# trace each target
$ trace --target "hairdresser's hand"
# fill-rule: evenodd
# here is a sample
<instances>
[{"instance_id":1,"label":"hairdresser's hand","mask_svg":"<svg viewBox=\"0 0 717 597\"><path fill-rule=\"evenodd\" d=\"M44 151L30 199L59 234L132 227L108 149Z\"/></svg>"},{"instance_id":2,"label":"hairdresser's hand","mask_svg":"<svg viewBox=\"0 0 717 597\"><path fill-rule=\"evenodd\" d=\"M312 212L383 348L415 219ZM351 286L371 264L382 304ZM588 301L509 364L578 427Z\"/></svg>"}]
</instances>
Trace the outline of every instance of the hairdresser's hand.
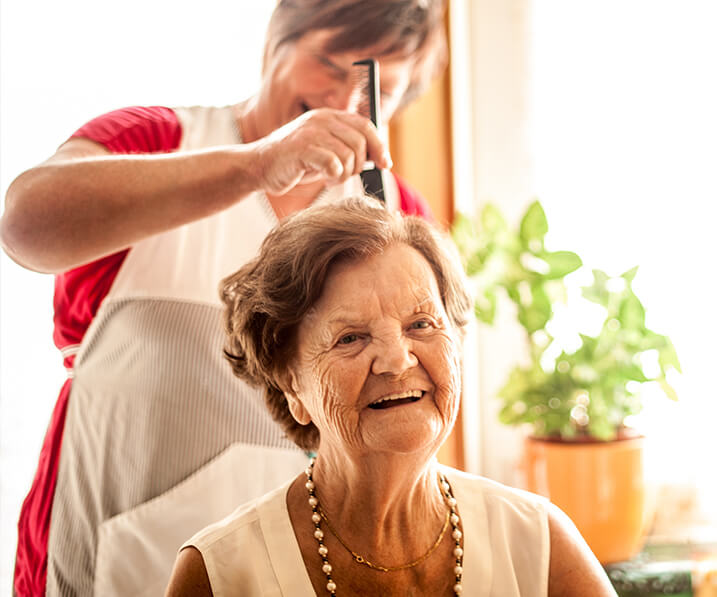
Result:
<instances>
[{"instance_id":1,"label":"hairdresser's hand","mask_svg":"<svg viewBox=\"0 0 717 597\"><path fill-rule=\"evenodd\" d=\"M257 160L257 173L260 187L270 194L281 195L300 185L321 181L331 184L341 183L351 176L360 172L366 160L373 160L379 168L391 168L391 162L387 146L370 120L353 113L326 108L307 112L254 143Z\"/></svg>"}]
</instances>

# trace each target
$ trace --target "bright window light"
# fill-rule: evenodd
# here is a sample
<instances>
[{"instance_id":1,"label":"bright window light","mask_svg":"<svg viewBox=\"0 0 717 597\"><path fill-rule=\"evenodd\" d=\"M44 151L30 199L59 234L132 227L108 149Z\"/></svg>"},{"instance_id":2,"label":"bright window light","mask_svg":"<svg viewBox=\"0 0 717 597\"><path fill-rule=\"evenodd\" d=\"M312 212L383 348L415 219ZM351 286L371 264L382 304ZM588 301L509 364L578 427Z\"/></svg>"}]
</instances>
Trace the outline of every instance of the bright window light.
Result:
<instances>
[{"instance_id":1,"label":"bright window light","mask_svg":"<svg viewBox=\"0 0 717 597\"><path fill-rule=\"evenodd\" d=\"M681 400L675 404L659 396L647 396L645 412L637 422L650 439L649 474L660 480L699 487L700 504L717 517L717 478L714 473L714 458L717 453L717 393L714 380L717 331L715 259L717 204L717 4L709 0L608 0L601 2L542 0L533 3L532 58L532 148L536 194L543 204L551 226L549 238L552 247L577 251L588 265L617 275L639 264L634 287L647 308L647 326L673 339L684 373L675 383Z\"/></svg>"}]
</instances>

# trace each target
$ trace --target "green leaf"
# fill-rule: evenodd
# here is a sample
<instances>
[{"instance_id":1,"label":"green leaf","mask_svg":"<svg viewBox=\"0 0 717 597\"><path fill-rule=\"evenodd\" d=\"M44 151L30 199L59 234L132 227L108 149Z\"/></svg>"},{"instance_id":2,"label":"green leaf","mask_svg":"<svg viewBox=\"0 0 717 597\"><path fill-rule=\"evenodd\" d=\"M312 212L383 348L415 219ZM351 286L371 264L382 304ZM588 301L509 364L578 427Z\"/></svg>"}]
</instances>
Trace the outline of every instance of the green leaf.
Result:
<instances>
[{"instance_id":1,"label":"green leaf","mask_svg":"<svg viewBox=\"0 0 717 597\"><path fill-rule=\"evenodd\" d=\"M634 279L639 268L639 266L636 266L620 275L620 276L626 280L628 284L631 284Z\"/></svg>"},{"instance_id":2,"label":"green leaf","mask_svg":"<svg viewBox=\"0 0 717 597\"><path fill-rule=\"evenodd\" d=\"M607 284L609 277L606 273L600 270L593 269L593 283L589 286L582 287L582 294L587 299L602 306L607 307L609 300L610 294L607 288Z\"/></svg>"},{"instance_id":3,"label":"green leaf","mask_svg":"<svg viewBox=\"0 0 717 597\"><path fill-rule=\"evenodd\" d=\"M600 377L594 366L596 364L591 359L581 364L578 364L572 367L572 376L577 384L588 386L599 381Z\"/></svg>"},{"instance_id":4,"label":"green leaf","mask_svg":"<svg viewBox=\"0 0 717 597\"><path fill-rule=\"evenodd\" d=\"M579 333L582 343L580 348L576 354L575 352L576 358L579 357L585 362L591 361L598 344L598 339L588 335L581 333Z\"/></svg>"},{"instance_id":5,"label":"green leaf","mask_svg":"<svg viewBox=\"0 0 717 597\"><path fill-rule=\"evenodd\" d=\"M520 237L523 244L526 248L531 248L531 241L538 241L542 244L544 237L548 230L548 223L543 208L539 202L535 201L530 205L523 218L520 224Z\"/></svg>"},{"instance_id":6,"label":"green leaf","mask_svg":"<svg viewBox=\"0 0 717 597\"><path fill-rule=\"evenodd\" d=\"M622 327L627 330L644 328L645 322L645 311L642 304L634 293L630 292L621 303L618 312L618 319Z\"/></svg>"},{"instance_id":7,"label":"green leaf","mask_svg":"<svg viewBox=\"0 0 717 597\"><path fill-rule=\"evenodd\" d=\"M545 327L552 314L552 308L550 300L545 290L542 285L536 285L531 288L531 302L528 306L519 305L519 320L526 329L529 334Z\"/></svg>"},{"instance_id":8,"label":"green leaf","mask_svg":"<svg viewBox=\"0 0 717 597\"><path fill-rule=\"evenodd\" d=\"M485 205L480 216L482 228L484 232L492 236L494 236L507 230L507 224L504 218L496 206L490 203Z\"/></svg>"},{"instance_id":9,"label":"green leaf","mask_svg":"<svg viewBox=\"0 0 717 597\"><path fill-rule=\"evenodd\" d=\"M674 401L678 401L678 397L676 392L672 386L663 378L658 381L661 388L668 398Z\"/></svg>"},{"instance_id":10,"label":"green leaf","mask_svg":"<svg viewBox=\"0 0 717 597\"><path fill-rule=\"evenodd\" d=\"M606 416L601 416L591 415L588 425L588 430L590 435L600 440L607 441L614 439L617 435L615 427L609 421Z\"/></svg>"},{"instance_id":11,"label":"green leaf","mask_svg":"<svg viewBox=\"0 0 717 597\"><path fill-rule=\"evenodd\" d=\"M546 319L546 324L552 313L552 307L551 302L543 284L536 284L531 287L532 300L533 298L532 306L543 314Z\"/></svg>"},{"instance_id":12,"label":"green leaf","mask_svg":"<svg viewBox=\"0 0 717 597\"><path fill-rule=\"evenodd\" d=\"M511 405L506 405L499 411L498 415L498 419L500 423L507 425L512 425L517 424L516 417Z\"/></svg>"},{"instance_id":13,"label":"green leaf","mask_svg":"<svg viewBox=\"0 0 717 597\"><path fill-rule=\"evenodd\" d=\"M492 325L495 318L497 299L495 293L491 290L486 290L480 295L476 297L474 305L474 312L476 316L481 322Z\"/></svg>"},{"instance_id":14,"label":"green leaf","mask_svg":"<svg viewBox=\"0 0 717 597\"><path fill-rule=\"evenodd\" d=\"M622 367L619 373L623 380L632 380L640 382L647 382L648 380L640 366L634 363L632 363L623 367Z\"/></svg>"},{"instance_id":15,"label":"green leaf","mask_svg":"<svg viewBox=\"0 0 717 597\"><path fill-rule=\"evenodd\" d=\"M679 360L675 349L672 343L668 338L663 336L665 344L662 348L658 348L658 361L663 371L667 370L671 367L680 373L682 372Z\"/></svg>"},{"instance_id":16,"label":"green leaf","mask_svg":"<svg viewBox=\"0 0 717 597\"><path fill-rule=\"evenodd\" d=\"M460 233L464 233L472 237L475 233L475 227L472 218L462 212L458 212L455 216L453 224L452 229Z\"/></svg>"},{"instance_id":17,"label":"green leaf","mask_svg":"<svg viewBox=\"0 0 717 597\"><path fill-rule=\"evenodd\" d=\"M523 370L519 366L515 366L510 372L507 380L499 392L498 395L509 402L513 402L522 392L525 386Z\"/></svg>"},{"instance_id":18,"label":"green leaf","mask_svg":"<svg viewBox=\"0 0 717 597\"><path fill-rule=\"evenodd\" d=\"M610 278L608 274L601 270L597 269L593 269L592 272L594 280L594 284L605 288Z\"/></svg>"},{"instance_id":19,"label":"green leaf","mask_svg":"<svg viewBox=\"0 0 717 597\"><path fill-rule=\"evenodd\" d=\"M476 251L466 259L465 264L465 269L466 273L469 277L474 276L478 274L484 269L485 263L484 257L480 251Z\"/></svg>"},{"instance_id":20,"label":"green leaf","mask_svg":"<svg viewBox=\"0 0 717 597\"><path fill-rule=\"evenodd\" d=\"M548 279L555 279L562 278L578 269L582 265L582 261L578 255L572 252L566 251L548 252L540 256L549 266L549 272L544 276Z\"/></svg>"},{"instance_id":21,"label":"green leaf","mask_svg":"<svg viewBox=\"0 0 717 597\"><path fill-rule=\"evenodd\" d=\"M479 237L473 220L464 214L458 213L451 228L451 236L459 250L459 252L464 259L469 255L477 251L478 247L480 246Z\"/></svg>"},{"instance_id":22,"label":"green leaf","mask_svg":"<svg viewBox=\"0 0 717 597\"><path fill-rule=\"evenodd\" d=\"M669 339L664 336L651 331L652 330L645 329L645 333L643 334L637 347L638 350L643 351L655 349L659 351L664 349L669 344Z\"/></svg>"},{"instance_id":23,"label":"green leaf","mask_svg":"<svg viewBox=\"0 0 717 597\"><path fill-rule=\"evenodd\" d=\"M520 305L521 300L520 299L520 293L518 289L518 283L505 283L505 289L509 297L512 301L518 305Z\"/></svg>"}]
</instances>

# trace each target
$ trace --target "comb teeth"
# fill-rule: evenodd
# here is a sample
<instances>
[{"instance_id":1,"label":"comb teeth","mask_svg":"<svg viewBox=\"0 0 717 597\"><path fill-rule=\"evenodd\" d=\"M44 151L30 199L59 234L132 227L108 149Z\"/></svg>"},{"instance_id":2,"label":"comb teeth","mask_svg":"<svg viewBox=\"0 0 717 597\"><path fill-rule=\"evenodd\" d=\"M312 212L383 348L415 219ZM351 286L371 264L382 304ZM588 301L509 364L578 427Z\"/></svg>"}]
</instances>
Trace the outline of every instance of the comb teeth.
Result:
<instances>
[{"instance_id":1,"label":"comb teeth","mask_svg":"<svg viewBox=\"0 0 717 597\"><path fill-rule=\"evenodd\" d=\"M351 109L357 113L368 118L378 127L380 126L379 103L379 67L377 61L370 59L353 62L352 74L353 80L352 92L350 102Z\"/></svg>"},{"instance_id":2,"label":"comb teeth","mask_svg":"<svg viewBox=\"0 0 717 597\"><path fill-rule=\"evenodd\" d=\"M379 69L378 64L373 58L352 63L352 90L349 109L371 120L376 127L380 127L379 102ZM374 196L385 204L385 197L382 171L378 169L372 161L367 161L364 165L360 177L366 194Z\"/></svg>"}]
</instances>

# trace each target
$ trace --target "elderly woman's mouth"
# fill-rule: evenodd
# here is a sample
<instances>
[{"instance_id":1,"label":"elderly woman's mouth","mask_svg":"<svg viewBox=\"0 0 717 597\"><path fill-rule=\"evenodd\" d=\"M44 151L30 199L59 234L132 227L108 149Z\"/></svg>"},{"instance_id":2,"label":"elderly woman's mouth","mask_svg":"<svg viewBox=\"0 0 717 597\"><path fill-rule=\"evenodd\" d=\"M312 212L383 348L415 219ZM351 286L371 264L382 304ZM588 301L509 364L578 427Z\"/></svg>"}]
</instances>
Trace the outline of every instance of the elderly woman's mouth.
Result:
<instances>
[{"instance_id":1,"label":"elderly woman's mouth","mask_svg":"<svg viewBox=\"0 0 717 597\"><path fill-rule=\"evenodd\" d=\"M380 398L369 405L369 408L377 410L378 409L385 409L416 402L423 396L425 392L420 390L412 390L410 391L388 395Z\"/></svg>"}]
</instances>

